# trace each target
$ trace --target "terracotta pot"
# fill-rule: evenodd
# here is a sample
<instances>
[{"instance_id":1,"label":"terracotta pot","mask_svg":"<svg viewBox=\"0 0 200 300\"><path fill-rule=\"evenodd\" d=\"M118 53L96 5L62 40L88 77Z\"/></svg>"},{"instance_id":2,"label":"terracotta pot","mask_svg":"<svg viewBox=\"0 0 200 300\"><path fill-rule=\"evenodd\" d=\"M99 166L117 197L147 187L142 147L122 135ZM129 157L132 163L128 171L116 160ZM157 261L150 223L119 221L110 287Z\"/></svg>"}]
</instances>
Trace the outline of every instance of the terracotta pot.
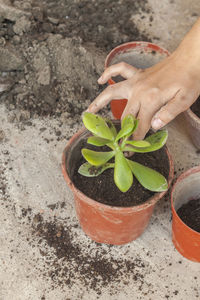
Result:
<instances>
[{"instance_id":1,"label":"terracotta pot","mask_svg":"<svg viewBox=\"0 0 200 300\"><path fill-rule=\"evenodd\" d=\"M151 66L163 59L167 57L170 53L165 49L155 44L141 41L142 42L129 42L118 46L111 51L106 58L105 63L105 68L121 61L131 64L138 68L146 68ZM122 99L118 100L111 100L111 110L113 115L115 119L120 119L127 102L127 99ZM108 80L109 85L116 83L115 77ZM130 53L134 53L133 54L132 58L130 63ZM126 56L129 55L129 57Z\"/></svg>"},{"instance_id":2,"label":"terracotta pot","mask_svg":"<svg viewBox=\"0 0 200 300\"><path fill-rule=\"evenodd\" d=\"M192 140L194 145L199 149L200 149L200 118L194 113L193 113L191 109L188 109L188 110L184 112L184 114L186 121L187 128Z\"/></svg>"},{"instance_id":3,"label":"terracotta pot","mask_svg":"<svg viewBox=\"0 0 200 300\"><path fill-rule=\"evenodd\" d=\"M90 133L86 129L82 129L70 139L63 153L62 160L62 169L65 180L72 191L74 195L75 205L78 218L83 231L93 240L97 242L102 243L118 245L130 242L140 236L148 225L151 216L155 205L158 200L161 199L166 192L157 193L142 205L130 207L116 207L102 204L90 198L77 189L72 181L72 178L75 166L75 161L81 156L80 147L80 142L88 137ZM170 168L168 182L170 186L173 176L173 164L171 156L166 147Z\"/></svg>"},{"instance_id":4,"label":"terracotta pot","mask_svg":"<svg viewBox=\"0 0 200 300\"><path fill-rule=\"evenodd\" d=\"M172 239L174 244L176 248L182 255L188 259L196 262L200 262L200 233L192 229L183 222L178 215L176 211L184 204L191 200L196 199L200 197L200 166L190 169L182 174L180 176L177 180L172 189L171 194L171 203L173 220L172 223Z\"/></svg>"}]
</instances>

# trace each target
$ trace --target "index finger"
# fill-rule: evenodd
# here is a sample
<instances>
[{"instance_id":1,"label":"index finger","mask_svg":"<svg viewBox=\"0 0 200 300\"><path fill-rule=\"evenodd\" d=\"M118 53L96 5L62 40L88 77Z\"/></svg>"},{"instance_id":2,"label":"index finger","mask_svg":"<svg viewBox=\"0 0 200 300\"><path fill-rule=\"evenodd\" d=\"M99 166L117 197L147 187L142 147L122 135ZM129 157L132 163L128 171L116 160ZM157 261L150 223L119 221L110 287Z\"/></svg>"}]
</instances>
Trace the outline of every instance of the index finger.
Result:
<instances>
[{"instance_id":1,"label":"index finger","mask_svg":"<svg viewBox=\"0 0 200 300\"><path fill-rule=\"evenodd\" d=\"M130 78L136 74L137 70L136 68L124 62L121 62L110 66L106 68L101 76L98 80L98 83L102 84L107 82L111 77L116 77L114 76L120 75L124 78L126 79Z\"/></svg>"},{"instance_id":2,"label":"index finger","mask_svg":"<svg viewBox=\"0 0 200 300\"><path fill-rule=\"evenodd\" d=\"M128 98L128 96L126 90L127 90L124 85L125 85L125 81L108 86L102 93L98 95L96 99L91 103L86 111L94 113L98 112L101 109L109 103L110 103L110 101L115 99L115 100L124 98Z\"/></svg>"}]
</instances>

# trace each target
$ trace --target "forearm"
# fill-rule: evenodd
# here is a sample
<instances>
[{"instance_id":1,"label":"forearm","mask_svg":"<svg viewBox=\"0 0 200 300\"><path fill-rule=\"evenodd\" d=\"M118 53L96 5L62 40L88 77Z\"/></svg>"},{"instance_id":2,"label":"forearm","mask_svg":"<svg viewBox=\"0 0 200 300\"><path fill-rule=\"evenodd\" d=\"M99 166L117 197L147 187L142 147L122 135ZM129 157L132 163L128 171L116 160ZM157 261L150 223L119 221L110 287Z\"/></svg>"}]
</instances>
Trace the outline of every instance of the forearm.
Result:
<instances>
[{"instance_id":1,"label":"forearm","mask_svg":"<svg viewBox=\"0 0 200 300\"><path fill-rule=\"evenodd\" d=\"M200 76L200 17L193 26L191 30L187 33L182 41L178 47L171 56L176 58L177 62L181 62L186 65L185 66L186 71L188 68L194 73Z\"/></svg>"}]
</instances>

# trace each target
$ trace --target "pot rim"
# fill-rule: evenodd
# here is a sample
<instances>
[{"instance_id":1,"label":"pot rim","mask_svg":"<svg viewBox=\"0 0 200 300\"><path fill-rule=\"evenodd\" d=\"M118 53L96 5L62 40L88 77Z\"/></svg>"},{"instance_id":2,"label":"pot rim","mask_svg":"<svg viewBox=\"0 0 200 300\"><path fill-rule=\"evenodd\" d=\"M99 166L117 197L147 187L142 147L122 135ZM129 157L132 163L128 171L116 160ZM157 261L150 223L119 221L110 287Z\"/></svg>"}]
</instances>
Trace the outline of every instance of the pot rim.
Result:
<instances>
[{"instance_id":1,"label":"pot rim","mask_svg":"<svg viewBox=\"0 0 200 300\"><path fill-rule=\"evenodd\" d=\"M146 48L150 48L155 51L166 54L166 56L169 56L170 54L170 52L164 48L154 43L149 42L145 41L133 41L125 43L124 43L117 46L110 51L105 60L104 69L106 69L109 65L110 61L115 57L115 54L119 52L119 50L135 48L137 46L145 46ZM114 84L115 82L111 77L108 82L110 83L108 84Z\"/></svg>"},{"instance_id":2,"label":"pot rim","mask_svg":"<svg viewBox=\"0 0 200 300\"><path fill-rule=\"evenodd\" d=\"M119 210L126 213L129 211L138 211L153 205L167 193L169 189L173 178L174 172L174 165L172 157L167 147L168 146L165 146L165 150L167 154L168 158L169 165L168 186L168 190L158 193L156 193L146 201L142 204L128 207L119 207L101 203L89 197L82 192L77 188L76 187L72 181L68 173L66 166L66 162L67 152L70 148L71 146L87 129L83 127L76 133L71 137L66 146L63 152L62 157L62 169L63 175L70 189L80 197L88 204L97 206L98 207L102 209L111 210Z\"/></svg>"},{"instance_id":3,"label":"pot rim","mask_svg":"<svg viewBox=\"0 0 200 300\"><path fill-rule=\"evenodd\" d=\"M177 213L174 206L174 202L173 195L177 185L183 180L187 177L191 175L191 174L198 173L200 172L200 164L199 166L193 167L185 171L181 174L179 176L176 180L172 187L171 194L171 203L172 211L175 216L179 221L182 225L184 227L188 229L186 230L190 230L193 234L198 234L196 235L200 236L200 232L198 232L194 230L185 223L182 220Z\"/></svg>"},{"instance_id":4,"label":"pot rim","mask_svg":"<svg viewBox=\"0 0 200 300\"><path fill-rule=\"evenodd\" d=\"M188 114L190 118L191 117L195 122L200 123L200 118L190 109L192 108L188 108L184 113Z\"/></svg>"}]
</instances>

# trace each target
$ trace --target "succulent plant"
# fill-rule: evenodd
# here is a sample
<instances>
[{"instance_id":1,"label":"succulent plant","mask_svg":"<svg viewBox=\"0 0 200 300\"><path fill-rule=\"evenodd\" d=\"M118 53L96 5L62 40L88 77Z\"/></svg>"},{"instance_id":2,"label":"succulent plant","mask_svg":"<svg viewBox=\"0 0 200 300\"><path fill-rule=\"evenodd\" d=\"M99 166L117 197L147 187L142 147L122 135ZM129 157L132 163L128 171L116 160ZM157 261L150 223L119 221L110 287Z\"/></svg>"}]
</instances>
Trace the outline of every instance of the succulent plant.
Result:
<instances>
[{"instance_id":1,"label":"succulent plant","mask_svg":"<svg viewBox=\"0 0 200 300\"><path fill-rule=\"evenodd\" d=\"M82 118L85 126L93 135L87 139L87 143L97 146L108 146L111 150L106 152L100 151L99 152L84 148L81 152L87 162L81 165L78 171L81 175L89 177L98 176L107 169L114 168L114 182L121 192L126 192L132 186L134 175L143 187L151 191L157 192L166 191L168 188L168 183L164 176L152 169L130 159L125 156L125 152L136 152L143 153L155 151L163 147L166 142L168 135L167 130L162 130L153 134L142 140L132 140L130 138L136 129L138 125L139 120L135 119L132 115L128 115L121 121L121 128L118 133L111 120L102 117L98 115L87 112L84 112ZM114 158L114 162L108 162L113 158Z\"/></svg>"}]
</instances>

